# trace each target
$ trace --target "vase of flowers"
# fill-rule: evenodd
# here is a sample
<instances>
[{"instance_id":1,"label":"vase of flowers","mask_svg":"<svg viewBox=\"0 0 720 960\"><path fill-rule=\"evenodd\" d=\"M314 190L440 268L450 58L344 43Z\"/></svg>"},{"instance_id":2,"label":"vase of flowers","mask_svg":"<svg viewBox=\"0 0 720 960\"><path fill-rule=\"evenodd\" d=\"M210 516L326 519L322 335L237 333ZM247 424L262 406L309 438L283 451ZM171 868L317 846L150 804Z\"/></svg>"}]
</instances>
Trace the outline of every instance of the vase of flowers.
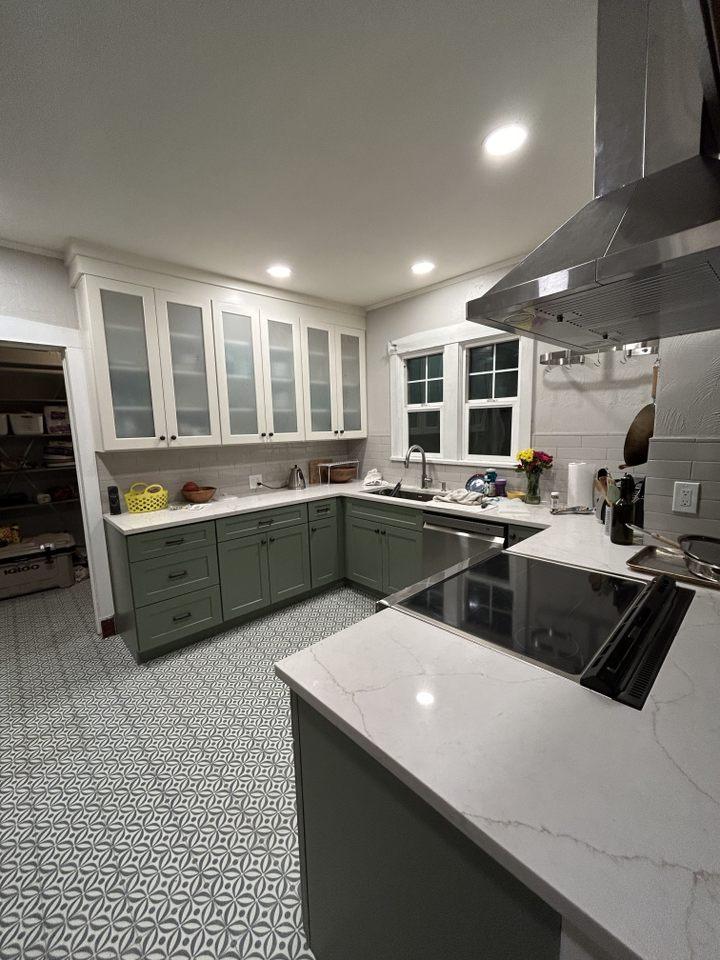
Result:
<instances>
[{"instance_id":1,"label":"vase of flowers","mask_svg":"<svg viewBox=\"0 0 720 960\"><path fill-rule=\"evenodd\" d=\"M540 477L543 471L551 468L553 464L553 457L543 451L527 448L517 453L518 464L515 470L525 473L527 478L527 490L524 502L531 504L539 504L541 500L539 491Z\"/></svg>"}]
</instances>

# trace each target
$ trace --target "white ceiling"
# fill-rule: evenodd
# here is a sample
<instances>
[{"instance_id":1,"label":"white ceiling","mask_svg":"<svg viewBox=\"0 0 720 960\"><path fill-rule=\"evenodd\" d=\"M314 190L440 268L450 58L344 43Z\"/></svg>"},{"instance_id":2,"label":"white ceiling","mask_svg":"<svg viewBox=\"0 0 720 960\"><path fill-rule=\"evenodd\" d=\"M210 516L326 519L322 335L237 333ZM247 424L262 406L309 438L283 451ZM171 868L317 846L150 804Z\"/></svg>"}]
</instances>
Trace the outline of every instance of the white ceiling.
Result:
<instances>
[{"instance_id":1,"label":"white ceiling","mask_svg":"<svg viewBox=\"0 0 720 960\"><path fill-rule=\"evenodd\" d=\"M0 237L22 243L61 250L71 237L104 244L158 258L351 303L367 305L529 250L591 197L596 3L587 0L241 0L5 0L0 5ZM530 140L520 155L491 163L480 151L482 137L497 124L519 119L530 127ZM289 262L295 270L290 281L271 281L264 269L273 261ZM413 278L408 266L422 257L438 263L430 277Z\"/></svg>"}]
</instances>

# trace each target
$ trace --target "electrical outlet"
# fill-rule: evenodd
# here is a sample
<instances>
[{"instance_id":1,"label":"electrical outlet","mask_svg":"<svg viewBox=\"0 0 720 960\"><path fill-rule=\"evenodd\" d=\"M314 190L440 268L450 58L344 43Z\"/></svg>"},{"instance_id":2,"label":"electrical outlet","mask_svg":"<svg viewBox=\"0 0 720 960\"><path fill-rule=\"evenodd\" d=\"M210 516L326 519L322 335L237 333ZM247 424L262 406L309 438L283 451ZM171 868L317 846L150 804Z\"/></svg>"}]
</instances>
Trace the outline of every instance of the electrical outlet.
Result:
<instances>
[{"instance_id":1,"label":"electrical outlet","mask_svg":"<svg viewBox=\"0 0 720 960\"><path fill-rule=\"evenodd\" d=\"M256 475L249 475L249 483L250 489L258 489L262 484L262 474Z\"/></svg>"},{"instance_id":2,"label":"electrical outlet","mask_svg":"<svg viewBox=\"0 0 720 960\"><path fill-rule=\"evenodd\" d=\"M700 488L700 483L695 482L675 481L673 491L672 508L673 512L695 514L698 512L698 504Z\"/></svg>"}]
</instances>

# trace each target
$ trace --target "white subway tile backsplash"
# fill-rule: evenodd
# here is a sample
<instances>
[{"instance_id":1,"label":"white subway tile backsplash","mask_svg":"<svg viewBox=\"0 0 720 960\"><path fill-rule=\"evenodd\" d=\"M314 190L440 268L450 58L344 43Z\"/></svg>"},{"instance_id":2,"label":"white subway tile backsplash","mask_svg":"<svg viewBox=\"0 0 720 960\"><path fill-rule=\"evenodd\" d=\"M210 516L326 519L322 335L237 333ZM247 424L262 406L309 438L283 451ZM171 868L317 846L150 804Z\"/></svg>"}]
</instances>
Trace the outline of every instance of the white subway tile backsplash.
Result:
<instances>
[{"instance_id":1,"label":"white subway tile backsplash","mask_svg":"<svg viewBox=\"0 0 720 960\"><path fill-rule=\"evenodd\" d=\"M720 463L716 462L708 462L695 460L692 464L691 473L691 479L697 481L715 481L720 480ZM701 448L700 452L703 452Z\"/></svg>"},{"instance_id":2,"label":"white subway tile backsplash","mask_svg":"<svg viewBox=\"0 0 720 960\"><path fill-rule=\"evenodd\" d=\"M692 463L688 460L683 461L677 460L653 460L645 467L648 476L672 478L678 480L689 480L690 478Z\"/></svg>"},{"instance_id":3,"label":"white subway tile backsplash","mask_svg":"<svg viewBox=\"0 0 720 960\"><path fill-rule=\"evenodd\" d=\"M692 460L696 455L697 444L693 441L689 441L665 439L657 439L652 438L650 442L650 460Z\"/></svg>"},{"instance_id":4,"label":"white subway tile backsplash","mask_svg":"<svg viewBox=\"0 0 720 960\"><path fill-rule=\"evenodd\" d=\"M657 513L646 509L644 524L646 529L678 535L683 534L694 534L714 536L720 536L720 520L698 517L692 515Z\"/></svg>"}]
</instances>

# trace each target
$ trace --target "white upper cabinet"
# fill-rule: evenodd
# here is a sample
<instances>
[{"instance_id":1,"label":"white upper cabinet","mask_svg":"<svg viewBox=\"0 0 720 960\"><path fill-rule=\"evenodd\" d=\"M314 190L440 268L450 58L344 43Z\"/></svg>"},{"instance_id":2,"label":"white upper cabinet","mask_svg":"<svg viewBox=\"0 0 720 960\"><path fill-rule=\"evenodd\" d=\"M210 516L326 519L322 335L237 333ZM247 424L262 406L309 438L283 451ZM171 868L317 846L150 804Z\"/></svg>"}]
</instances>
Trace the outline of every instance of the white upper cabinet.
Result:
<instances>
[{"instance_id":1,"label":"white upper cabinet","mask_svg":"<svg viewBox=\"0 0 720 960\"><path fill-rule=\"evenodd\" d=\"M263 441L268 433L266 420L259 308L249 300L228 303L213 301L213 310L222 442L228 444L255 443Z\"/></svg>"},{"instance_id":2,"label":"white upper cabinet","mask_svg":"<svg viewBox=\"0 0 720 960\"><path fill-rule=\"evenodd\" d=\"M98 449L113 451L366 437L365 331L347 324L353 315L249 291L186 280L119 265L92 262L96 269L107 269L115 279L105 279L79 268L74 280L97 392Z\"/></svg>"},{"instance_id":3,"label":"white upper cabinet","mask_svg":"<svg viewBox=\"0 0 720 960\"><path fill-rule=\"evenodd\" d=\"M303 410L300 323L296 306L279 302L265 309L261 309L261 334L264 374L266 423L268 440L291 441L306 439Z\"/></svg>"},{"instance_id":4,"label":"white upper cabinet","mask_svg":"<svg viewBox=\"0 0 720 960\"><path fill-rule=\"evenodd\" d=\"M364 331L347 328L320 320L304 319L302 325L303 379L306 437L312 439L357 438L366 436L365 346Z\"/></svg>"},{"instance_id":5,"label":"white upper cabinet","mask_svg":"<svg viewBox=\"0 0 720 960\"><path fill-rule=\"evenodd\" d=\"M194 299L156 290L155 299L163 382L168 443L172 447L220 444L220 426L210 300Z\"/></svg>"},{"instance_id":6,"label":"white upper cabinet","mask_svg":"<svg viewBox=\"0 0 720 960\"><path fill-rule=\"evenodd\" d=\"M167 431L154 293L151 288L117 281L85 277L82 288L89 318L89 330L98 400L98 410L104 450L159 448L167 445Z\"/></svg>"},{"instance_id":7,"label":"white upper cabinet","mask_svg":"<svg viewBox=\"0 0 720 960\"><path fill-rule=\"evenodd\" d=\"M336 370L339 414L340 434L346 439L367 437L366 359L365 348L365 334L363 330L348 329L336 327L334 333L337 342L336 357Z\"/></svg>"}]
</instances>

